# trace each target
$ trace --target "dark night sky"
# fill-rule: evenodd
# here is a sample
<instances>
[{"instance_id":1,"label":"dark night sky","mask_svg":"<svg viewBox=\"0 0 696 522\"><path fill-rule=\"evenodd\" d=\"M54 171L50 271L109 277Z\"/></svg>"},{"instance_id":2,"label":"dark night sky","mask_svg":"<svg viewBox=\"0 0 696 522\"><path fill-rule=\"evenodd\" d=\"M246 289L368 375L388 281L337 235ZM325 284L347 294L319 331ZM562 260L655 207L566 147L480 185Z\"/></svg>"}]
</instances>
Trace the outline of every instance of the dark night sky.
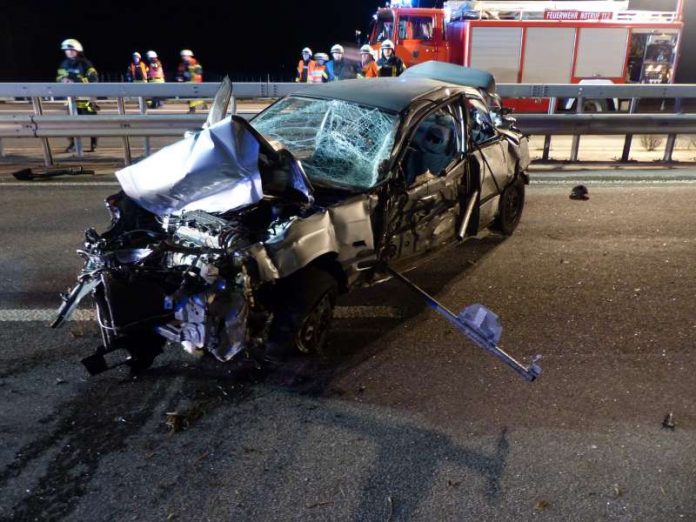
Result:
<instances>
[{"instance_id":1,"label":"dark night sky","mask_svg":"<svg viewBox=\"0 0 696 522\"><path fill-rule=\"evenodd\" d=\"M273 79L288 79L304 45L309 45L315 51L327 51L334 42L351 43L355 29L366 30L372 14L383 1L371 0L320 1L316 0L265 2L261 0L187 0L136 1L132 0L0 0L0 81L52 81L62 54L58 46L63 39L70 37L79 39L85 47L86 53L100 72L119 73L125 69L132 51L154 49L160 54L168 73L174 72L180 48L192 48L208 73L227 73L235 80L257 80L269 73ZM686 0L687 8L686 18L687 26L678 75L678 81L696 83L696 65L687 50L696 49L696 0ZM633 0L633 4L652 9L671 9L675 0ZM422 6L442 3L424 0Z\"/></svg>"}]
</instances>

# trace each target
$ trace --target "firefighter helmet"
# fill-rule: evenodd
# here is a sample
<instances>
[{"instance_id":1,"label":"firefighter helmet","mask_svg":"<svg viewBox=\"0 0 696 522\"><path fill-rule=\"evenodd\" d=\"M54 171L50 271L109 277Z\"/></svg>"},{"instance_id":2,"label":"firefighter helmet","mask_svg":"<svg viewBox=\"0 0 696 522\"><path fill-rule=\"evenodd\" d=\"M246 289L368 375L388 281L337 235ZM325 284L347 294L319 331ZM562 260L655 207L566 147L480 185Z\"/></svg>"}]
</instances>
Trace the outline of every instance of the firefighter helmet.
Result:
<instances>
[{"instance_id":1,"label":"firefighter helmet","mask_svg":"<svg viewBox=\"0 0 696 522\"><path fill-rule=\"evenodd\" d=\"M146 57L149 59L153 59L158 58L158 57L157 53L153 50L149 50L148 52L147 50Z\"/></svg>"},{"instance_id":2,"label":"firefighter helmet","mask_svg":"<svg viewBox=\"0 0 696 522\"><path fill-rule=\"evenodd\" d=\"M136 57L140 59L141 58L141 54L138 52L136 51L132 53L132 57Z\"/></svg>"},{"instance_id":3,"label":"firefighter helmet","mask_svg":"<svg viewBox=\"0 0 696 522\"><path fill-rule=\"evenodd\" d=\"M381 47L382 50L386 49L389 49L394 50L394 45L392 41L388 39L386 39L382 42Z\"/></svg>"},{"instance_id":4,"label":"firefighter helmet","mask_svg":"<svg viewBox=\"0 0 696 522\"><path fill-rule=\"evenodd\" d=\"M363 54L372 54L373 50L371 46L367 44L364 44L360 49L360 53Z\"/></svg>"},{"instance_id":5,"label":"firefighter helmet","mask_svg":"<svg viewBox=\"0 0 696 522\"><path fill-rule=\"evenodd\" d=\"M313 55L312 50L308 47L306 47L302 49L301 53L304 54L309 54L310 56Z\"/></svg>"},{"instance_id":6,"label":"firefighter helmet","mask_svg":"<svg viewBox=\"0 0 696 522\"><path fill-rule=\"evenodd\" d=\"M65 39L61 44L61 50L74 50L78 52L83 52L83 46L78 40L74 39Z\"/></svg>"},{"instance_id":7,"label":"firefighter helmet","mask_svg":"<svg viewBox=\"0 0 696 522\"><path fill-rule=\"evenodd\" d=\"M193 52L189 49L183 49L182 51L181 49L180 55L181 57L185 57L186 56L191 57L193 56Z\"/></svg>"},{"instance_id":8,"label":"firefighter helmet","mask_svg":"<svg viewBox=\"0 0 696 522\"><path fill-rule=\"evenodd\" d=\"M327 54L325 53L323 53L319 52L321 53L317 53L314 55L314 59L317 60L329 61L329 58Z\"/></svg>"},{"instance_id":9,"label":"firefighter helmet","mask_svg":"<svg viewBox=\"0 0 696 522\"><path fill-rule=\"evenodd\" d=\"M344 54L344 47L339 44L335 44L331 49L330 51L332 54L337 53Z\"/></svg>"}]
</instances>

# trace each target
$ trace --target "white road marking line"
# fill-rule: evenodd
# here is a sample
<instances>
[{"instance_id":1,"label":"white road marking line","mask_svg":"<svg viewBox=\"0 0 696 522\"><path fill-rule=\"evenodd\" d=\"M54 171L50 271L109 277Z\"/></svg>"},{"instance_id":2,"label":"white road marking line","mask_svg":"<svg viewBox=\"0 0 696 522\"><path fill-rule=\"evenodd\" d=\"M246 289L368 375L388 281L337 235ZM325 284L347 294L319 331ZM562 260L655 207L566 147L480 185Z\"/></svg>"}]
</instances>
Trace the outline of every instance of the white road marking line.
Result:
<instances>
[{"instance_id":1,"label":"white road marking line","mask_svg":"<svg viewBox=\"0 0 696 522\"><path fill-rule=\"evenodd\" d=\"M334 313L334 318L339 319L393 318L399 318L403 316L400 310L394 307L386 306L340 306L335 308ZM49 322L54 320L57 312L57 309L4 309L0 310L0 322L28 322L32 321ZM77 309L70 321L95 321L96 317L93 309Z\"/></svg>"}]
</instances>

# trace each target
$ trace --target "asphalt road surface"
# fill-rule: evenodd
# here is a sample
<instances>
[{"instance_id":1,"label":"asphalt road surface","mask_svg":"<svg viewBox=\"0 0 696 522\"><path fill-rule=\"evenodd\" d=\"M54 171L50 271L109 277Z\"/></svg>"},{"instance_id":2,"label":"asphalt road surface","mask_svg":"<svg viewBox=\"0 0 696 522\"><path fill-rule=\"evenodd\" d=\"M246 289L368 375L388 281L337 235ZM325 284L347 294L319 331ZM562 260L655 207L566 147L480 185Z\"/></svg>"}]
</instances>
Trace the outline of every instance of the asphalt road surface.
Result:
<instances>
[{"instance_id":1,"label":"asphalt road surface","mask_svg":"<svg viewBox=\"0 0 696 522\"><path fill-rule=\"evenodd\" d=\"M80 263L74 253L85 227L107 223L101 201L115 186L32 185L0 184L0 520L366 520L579 520L696 520L696 264L696 184L590 184L590 201L570 201L568 185L530 185L526 210L516 234L505 240L490 236L455 246L411 273L413 279L455 311L477 301L498 312L505 326L502 348L525 361L541 352L543 373L537 382L527 383L468 342L396 281L345 297L331 335L329 352L323 359L297 359L269 372L245 363L222 365L170 349L145 376L134 379L119 370L89 378L78 362L99 342L93 321L76 321L57 331L47 329L46 315L57 306L57 293L71 285ZM676 428L664 428L663 419L671 411Z\"/></svg>"}]
</instances>

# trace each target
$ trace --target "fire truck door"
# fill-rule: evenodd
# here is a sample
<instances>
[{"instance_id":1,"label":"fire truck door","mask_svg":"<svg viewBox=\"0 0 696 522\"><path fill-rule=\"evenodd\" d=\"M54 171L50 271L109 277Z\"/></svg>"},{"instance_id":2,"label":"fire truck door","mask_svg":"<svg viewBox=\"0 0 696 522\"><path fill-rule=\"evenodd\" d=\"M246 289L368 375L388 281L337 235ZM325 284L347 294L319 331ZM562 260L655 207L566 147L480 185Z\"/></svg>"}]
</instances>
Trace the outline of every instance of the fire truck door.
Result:
<instances>
[{"instance_id":1,"label":"fire truck door","mask_svg":"<svg viewBox=\"0 0 696 522\"><path fill-rule=\"evenodd\" d=\"M400 14L397 26L397 43L400 51L399 55L407 66L426 61L442 59L438 54L442 43L442 28L437 26L437 17L433 15L424 15Z\"/></svg>"}]
</instances>

